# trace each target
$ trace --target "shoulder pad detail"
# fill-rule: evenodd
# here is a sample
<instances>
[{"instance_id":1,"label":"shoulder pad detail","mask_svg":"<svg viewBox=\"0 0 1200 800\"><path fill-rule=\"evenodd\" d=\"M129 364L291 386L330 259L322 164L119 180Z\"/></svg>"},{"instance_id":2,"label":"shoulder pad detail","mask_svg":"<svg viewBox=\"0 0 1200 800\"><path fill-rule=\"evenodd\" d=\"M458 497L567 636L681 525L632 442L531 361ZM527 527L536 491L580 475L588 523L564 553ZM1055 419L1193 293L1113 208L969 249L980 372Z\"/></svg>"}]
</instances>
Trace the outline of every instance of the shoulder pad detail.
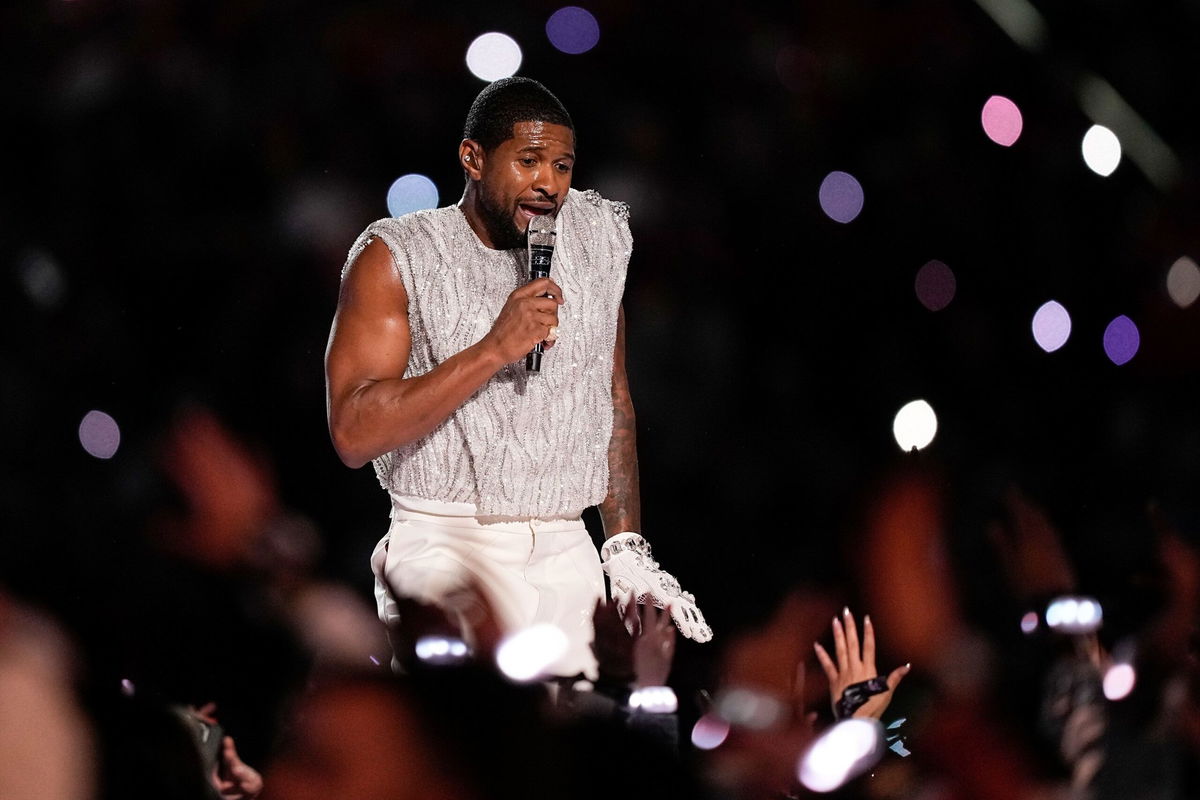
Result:
<instances>
[{"instance_id":1,"label":"shoulder pad detail","mask_svg":"<svg viewBox=\"0 0 1200 800\"><path fill-rule=\"evenodd\" d=\"M594 188L580 191L580 196L591 204L599 208L603 208L606 204L614 215L621 220L628 222L630 215L630 211L628 203L621 201L615 201L607 200L600 195Z\"/></svg>"}]
</instances>

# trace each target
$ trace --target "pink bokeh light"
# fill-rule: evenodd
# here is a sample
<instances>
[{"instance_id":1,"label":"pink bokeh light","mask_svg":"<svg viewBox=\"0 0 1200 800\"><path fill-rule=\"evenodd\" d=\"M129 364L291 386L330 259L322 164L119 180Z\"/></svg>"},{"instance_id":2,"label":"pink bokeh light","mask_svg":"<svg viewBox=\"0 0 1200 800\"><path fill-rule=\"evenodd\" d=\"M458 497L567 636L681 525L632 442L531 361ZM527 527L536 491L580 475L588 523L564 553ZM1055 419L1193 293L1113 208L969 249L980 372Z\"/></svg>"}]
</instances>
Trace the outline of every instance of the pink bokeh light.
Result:
<instances>
[{"instance_id":1,"label":"pink bokeh light","mask_svg":"<svg viewBox=\"0 0 1200 800\"><path fill-rule=\"evenodd\" d=\"M1023 120L1020 110L1013 101L1003 96L994 95L987 100L982 109L981 120L985 134L994 142L1005 147L1013 145L1019 137L1023 128Z\"/></svg>"},{"instance_id":2,"label":"pink bokeh light","mask_svg":"<svg viewBox=\"0 0 1200 800\"><path fill-rule=\"evenodd\" d=\"M927 309L931 311L939 311L948 306L954 298L956 291L956 278L950 267L936 259L928 262L918 270L914 283L914 288L919 302Z\"/></svg>"}]
</instances>

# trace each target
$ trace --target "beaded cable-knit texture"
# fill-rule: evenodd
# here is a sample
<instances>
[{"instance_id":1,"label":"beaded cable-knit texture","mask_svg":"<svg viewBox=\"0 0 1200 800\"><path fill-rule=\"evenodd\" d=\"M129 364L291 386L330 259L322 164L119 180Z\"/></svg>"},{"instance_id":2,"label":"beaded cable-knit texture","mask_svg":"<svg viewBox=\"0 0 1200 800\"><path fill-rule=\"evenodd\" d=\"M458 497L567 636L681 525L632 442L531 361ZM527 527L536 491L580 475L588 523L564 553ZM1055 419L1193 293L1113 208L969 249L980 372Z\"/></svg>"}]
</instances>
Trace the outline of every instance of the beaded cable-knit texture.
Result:
<instances>
[{"instance_id":1,"label":"beaded cable-knit texture","mask_svg":"<svg viewBox=\"0 0 1200 800\"><path fill-rule=\"evenodd\" d=\"M523 359L503 367L463 405L425 437L377 458L373 464L382 486L393 494L475 504L481 516L553 518L577 516L584 508L600 503L608 493L608 446L613 424L611 386L617 319L632 244L626 204L603 199L597 192L571 190L556 222L557 238L550 276L563 289L565 302L559 309L558 339L545 355L540 373L527 373ZM378 237L389 249L409 297L408 317L412 343L405 377L421 375L486 336L511 292L529 279L526 250L492 250L481 243L456 205L377 221L368 227L351 248L347 268L370 241Z\"/></svg>"}]
</instances>

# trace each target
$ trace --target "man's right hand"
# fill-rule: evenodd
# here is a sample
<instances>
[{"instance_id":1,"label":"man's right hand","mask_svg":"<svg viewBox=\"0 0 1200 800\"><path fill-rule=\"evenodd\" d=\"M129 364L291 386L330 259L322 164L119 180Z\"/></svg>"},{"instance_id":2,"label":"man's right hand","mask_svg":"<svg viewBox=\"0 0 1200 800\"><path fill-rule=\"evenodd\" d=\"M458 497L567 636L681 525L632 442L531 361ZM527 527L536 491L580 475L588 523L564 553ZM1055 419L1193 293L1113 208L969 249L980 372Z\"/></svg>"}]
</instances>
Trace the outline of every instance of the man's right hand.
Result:
<instances>
[{"instance_id":1,"label":"man's right hand","mask_svg":"<svg viewBox=\"0 0 1200 800\"><path fill-rule=\"evenodd\" d=\"M551 328L558 326L558 307L564 302L561 288L549 278L540 278L519 287L510 294L491 329L482 341L491 347L506 364L521 360L540 342L550 345L553 339L548 340Z\"/></svg>"}]
</instances>

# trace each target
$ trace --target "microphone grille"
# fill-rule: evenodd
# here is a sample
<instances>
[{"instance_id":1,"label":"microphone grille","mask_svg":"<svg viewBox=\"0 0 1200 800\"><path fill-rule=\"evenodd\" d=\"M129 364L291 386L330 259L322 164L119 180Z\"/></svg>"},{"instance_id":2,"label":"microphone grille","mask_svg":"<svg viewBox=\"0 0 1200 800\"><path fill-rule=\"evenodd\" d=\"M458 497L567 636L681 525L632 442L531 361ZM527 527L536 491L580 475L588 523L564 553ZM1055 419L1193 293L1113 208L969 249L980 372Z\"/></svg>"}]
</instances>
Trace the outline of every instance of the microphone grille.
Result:
<instances>
[{"instance_id":1,"label":"microphone grille","mask_svg":"<svg viewBox=\"0 0 1200 800\"><path fill-rule=\"evenodd\" d=\"M555 233L555 217L549 214L533 216L530 221L528 227L528 232L538 234Z\"/></svg>"}]
</instances>

